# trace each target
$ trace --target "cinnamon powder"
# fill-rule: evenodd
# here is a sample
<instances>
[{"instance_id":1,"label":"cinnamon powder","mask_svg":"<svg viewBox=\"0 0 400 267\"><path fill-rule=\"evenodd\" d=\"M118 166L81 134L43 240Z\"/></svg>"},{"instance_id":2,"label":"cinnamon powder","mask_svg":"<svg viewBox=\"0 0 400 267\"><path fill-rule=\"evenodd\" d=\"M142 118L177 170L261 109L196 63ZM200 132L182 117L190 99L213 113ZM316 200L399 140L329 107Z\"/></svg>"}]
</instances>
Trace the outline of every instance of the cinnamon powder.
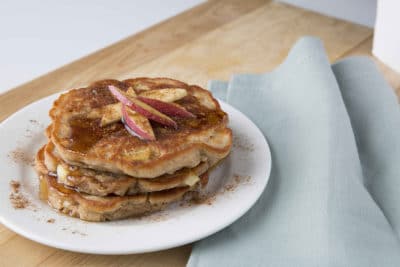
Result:
<instances>
[{"instance_id":1,"label":"cinnamon powder","mask_svg":"<svg viewBox=\"0 0 400 267\"><path fill-rule=\"evenodd\" d=\"M34 158L30 156L28 156L21 148L17 148L10 152L9 152L8 156L13 162L18 164L19 163L31 166L34 166Z\"/></svg>"},{"instance_id":2,"label":"cinnamon powder","mask_svg":"<svg viewBox=\"0 0 400 267\"><path fill-rule=\"evenodd\" d=\"M12 205L15 209L23 209L30 205L30 203L28 199L20 192L20 184L18 181L12 180L10 182L10 186L12 191L10 193L9 198Z\"/></svg>"},{"instance_id":3,"label":"cinnamon powder","mask_svg":"<svg viewBox=\"0 0 400 267\"><path fill-rule=\"evenodd\" d=\"M218 195L225 195L223 194L234 192L240 185L249 184L251 181L251 176L245 175L233 174L232 181L224 186L219 192L211 194L210 193L206 193L198 196L197 198L192 201L197 204L205 204L210 206L213 205Z\"/></svg>"},{"instance_id":4,"label":"cinnamon powder","mask_svg":"<svg viewBox=\"0 0 400 267\"><path fill-rule=\"evenodd\" d=\"M255 147L253 143L252 143L243 136L234 136L233 139L233 145L232 143L233 148L237 148L244 151L249 152L255 151L254 150Z\"/></svg>"}]
</instances>

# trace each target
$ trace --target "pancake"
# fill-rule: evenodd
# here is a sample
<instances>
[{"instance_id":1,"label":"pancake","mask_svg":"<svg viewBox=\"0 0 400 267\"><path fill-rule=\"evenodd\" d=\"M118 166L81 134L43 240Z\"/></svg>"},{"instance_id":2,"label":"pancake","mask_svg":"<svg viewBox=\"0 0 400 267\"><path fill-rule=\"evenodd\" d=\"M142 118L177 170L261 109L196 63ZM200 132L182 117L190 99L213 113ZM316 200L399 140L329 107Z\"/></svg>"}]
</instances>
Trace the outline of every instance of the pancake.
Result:
<instances>
[{"instance_id":1,"label":"pancake","mask_svg":"<svg viewBox=\"0 0 400 267\"><path fill-rule=\"evenodd\" d=\"M52 121L45 132L49 142L39 150L36 156L36 168L40 182L40 197L55 209L70 216L89 221L107 221L142 215L162 209L175 202L196 197L199 190L208 183L208 172L229 154L232 144L232 131L227 127L228 116L208 91L197 86L166 78L138 78L121 81L115 80L105 80L96 82L87 87L71 90L61 95L54 103L49 113Z\"/></svg>"},{"instance_id":2,"label":"pancake","mask_svg":"<svg viewBox=\"0 0 400 267\"><path fill-rule=\"evenodd\" d=\"M184 168L172 174L166 174L153 179L144 179L131 177L126 175L100 171L72 165L68 164L58 157L57 153L53 144L50 141L44 148L44 164L50 175L57 177L57 182L65 186L72 188L77 191L97 196L118 195L118 196L131 195L149 192L160 191L177 187L191 186L199 180L198 176L206 172L209 166L206 162L203 162L193 168Z\"/></svg>"},{"instance_id":3,"label":"pancake","mask_svg":"<svg viewBox=\"0 0 400 267\"><path fill-rule=\"evenodd\" d=\"M40 195L41 199L46 200L50 206L57 210L70 216L89 221L101 221L116 220L129 217L142 215L162 209L174 202L184 199L196 196L197 191L207 180L207 174L203 174L200 181L193 186L177 187L167 190L157 192L136 194L131 196L114 196L100 197L78 192L74 190L67 188L57 182L57 177L51 176L44 162L44 147L38 151L36 158L36 169L38 173L40 181Z\"/></svg>"},{"instance_id":4,"label":"pancake","mask_svg":"<svg viewBox=\"0 0 400 267\"><path fill-rule=\"evenodd\" d=\"M193 168L202 162L206 162L210 167L228 155L232 144L232 131L227 127L228 115L221 109L219 104L208 91L196 86L165 78L138 78L123 81L111 80L103 80L84 88L74 89L62 95L55 101L50 113L52 124L49 135L56 148L59 157L68 164L89 168L96 170L128 175L138 178L154 178L166 174L172 174L183 168ZM187 95L175 102L194 114L197 118L188 118L172 117L177 124L177 129L171 128L152 121L151 124L157 140L151 141L142 140L128 133L123 124L119 121L106 125L100 125L101 118L93 116L94 110L104 110L105 106L119 102L111 94L108 89L108 85L113 85L125 91L130 87L138 94L144 91L171 88L180 88L186 90Z\"/></svg>"}]
</instances>

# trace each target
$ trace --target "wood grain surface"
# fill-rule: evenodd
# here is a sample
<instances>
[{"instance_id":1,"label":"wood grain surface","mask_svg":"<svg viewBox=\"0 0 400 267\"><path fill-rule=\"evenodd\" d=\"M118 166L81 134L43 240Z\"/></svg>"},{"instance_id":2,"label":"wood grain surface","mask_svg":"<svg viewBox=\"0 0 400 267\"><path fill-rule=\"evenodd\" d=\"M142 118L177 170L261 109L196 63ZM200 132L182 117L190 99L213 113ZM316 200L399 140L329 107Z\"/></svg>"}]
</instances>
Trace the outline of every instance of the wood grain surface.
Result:
<instances>
[{"instance_id":1,"label":"wood grain surface","mask_svg":"<svg viewBox=\"0 0 400 267\"><path fill-rule=\"evenodd\" d=\"M175 17L99 51L0 95L0 121L27 104L58 91L86 85L95 80L106 78L114 78L119 79L138 76L168 76L204 86L211 79L227 79L232 73L245 72L263 72L271 70L281 63L296 40L303 35L312 35L320 37L324 42L330 60L334 61L346 56L359 54L370 55L373 31L368 28L321 15L284 4L260 0L234 1L209 1ZM68 252L41 245L18 235L0 225L0 266L180 266L185 266L191 249L190 245L154 253L119 256L103 256ZM378 64L386 78L400 96L400 75L394 72L377 60Z\"/></svg>"}]
</instances>

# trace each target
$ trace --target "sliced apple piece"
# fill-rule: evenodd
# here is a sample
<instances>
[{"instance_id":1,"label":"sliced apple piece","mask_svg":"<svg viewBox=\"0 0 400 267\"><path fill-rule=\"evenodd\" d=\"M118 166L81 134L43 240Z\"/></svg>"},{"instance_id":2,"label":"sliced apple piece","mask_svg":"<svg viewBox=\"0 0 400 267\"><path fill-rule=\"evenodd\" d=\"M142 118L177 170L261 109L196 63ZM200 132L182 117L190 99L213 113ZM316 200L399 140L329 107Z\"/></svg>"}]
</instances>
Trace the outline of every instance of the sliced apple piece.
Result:
<instances>
[{"instance_id":1,"label":"sliced apple piece","mask_svg":"<svg viewBox=\"0 0 400 267\"><path fill-rule=\"evenodd\" d=\"M87 118L92 119L96 119L101 118L100 125L102 127L108 125L108 124L116 122L120 120L122 116L121 111L121 104L119 101L118 103L112 104L107 105L102 107L93 109L87 114Z\"/></svg>"},{"instance_id":2,"label":"sliced apple piece","mask_svg":"<svg viewBox=\"0 0 400 267\"><path fill-rule=\"evenodd\" d=\"M87 118L92 119L97 119L102 117L103 116L102 112L102 108L97 108L90 110L91 111L87 114Z\"/></svg>"},{"instance_id":3,"label":"sliced apple piece","mask_svg":"<svg viewBox=\"0 0 400 267\"><path fill-rule=\"evenodd\" d=\"M121 107L123 120L125 127L130 133L131 134L137 136L142 139L149 140L155 140L155 136L153 130L149 121L146 117L136 112L131 110L127 107L124 105L122 105L122 109Z\"/></svg>"},{"instance_id":4,"label":"sliced apple piece","mask_svg":"<svg viewBox=\"0 0 400 267\"><path fill-rule=\"evenodd\" d=\"M162 113L170 116L174 116L186 118L193 118L196 116L195 115L188 111L183 107L177 104L173 103L164 102L156 99L147 98L147 97L138 96L138 99L156 109Z\"/></svg>"},{"instance_id":5,"label":"sliced apple piece","mask_svg":"<svg viewBox=\"0 0 400 267\"><path fill-rule=\"evenodd\" d=\"M122 114L121 112L122 104L121 102L117 102L119 103L111 104L104 106L102 111L103 115L101 119L100 126L102 127L107 125L121 120Z\"/></svg>"},{"instance_id":6,"label":"sliced apple piece","mask_svg":"<svg viewBox=\"0 0 400 267\"><path fill-rule=\"evenodd\" d=\"M160 89L145 91L139 93L139 97L140 96L166 102L173 102L178 100L188 95L186 89L178 88L166 88L164 89Z\"/></svg>"},{"instance_id":7,"label":"sliced apple piece","mask_svg":"<svg viewBox=\"0 0 400 267\"><path fill-rule=\"evenodd\" d=\"M57 174L58 178L62 181L66 181L69 174L68 170L61 165L59 165L61 164L57 165Z\"/></svg>"},{"instance_id":8,"label":"sliced apple piece","mask_svg":"<svg viewBox=\"0 0 400 267\"><path fill-rule=\"evenodd\" d=\"M192 187L200 181L200 180L199 176L198 176L192 172L190 172L188 176L185 178L184 183L189 186Z\"/></svg>"},{"instance_id":9,"label":"sliced apple piece","mask_svg":"<svg viewBox=\"0 0 400 267\"><path fill-rule=\"evenodd\" d=\"M160 123L161 124L177 128L176 122L169 117L163 114L157 110L145 103L134 97L130 97L124 92L118 88L114 86L108 86L109 89L113 96L117 98L122 104L127 106L133 110L149 119Z\"/></svg>"},{"instance_id":10,"label":"sliced apple piece","mask_svg":"<svg viewBox=\"0 0 400 267\"><path fill-rule=\"evenodd\" d=\"M146 82L138 82L133 85L136 90L142 91L151 90L151 87L152 83Z\"/></svg>"},{"instance_id":11,"label":"sliced apple piece","mask_svg":"<svg viewBox=\"0 0 400 267\"><path fill-rule=\"evenodd\" d=\"M141 148L135 149L123 149L121 153L128 157L133 161L142 161L147 160L151 157L152 153L152 149L150 147L146 146ZM131 130L127 125L128 131L132 131ZM137 133L133 134L136 135L136 134Z\"/></svg>"},{"instance_id":12,"label":"sliced apple piece","mask_svg":"<svg viewBox=\"0 0 400 267\"><path fill-rule=\"evenodd\" d=\"M126 92L127 95L131 97L137 97L137 95L133 88L131 87L129 87Z\"/></svg>"}]
</instances>

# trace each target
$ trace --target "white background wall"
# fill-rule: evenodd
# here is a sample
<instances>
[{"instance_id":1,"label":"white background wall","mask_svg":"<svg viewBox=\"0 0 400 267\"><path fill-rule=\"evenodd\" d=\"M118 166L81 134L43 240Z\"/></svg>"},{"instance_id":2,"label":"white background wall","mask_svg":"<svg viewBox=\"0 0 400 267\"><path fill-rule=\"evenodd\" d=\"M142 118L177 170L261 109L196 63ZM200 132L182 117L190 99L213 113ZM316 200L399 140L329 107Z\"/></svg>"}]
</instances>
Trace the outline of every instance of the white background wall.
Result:
<instances>
[{"instance_id":1,"label":"white background wall","mask_svg":"<svg viewBox=\"0 0 400 267\"><path fill-rule=\"evenodd\" d=\"M315 11L323 14L342 19L346 20L366 26L373 27L375 21L377 0L277 0L281 2L284 2Z\"/></svg>"},{"instance_id":2,"label":"white background wall","mask_svg":"<svg viewBox=\"0 0 400 267\"><path fill-rule=\"evenodd\" d=\"M0 93L34 78L133 34L183 11L203 2L203 0L130 0L119 0L115 1L105 0L87 0L83 1L63 0L0 0Z\"/></svg>"}]
</instances>

